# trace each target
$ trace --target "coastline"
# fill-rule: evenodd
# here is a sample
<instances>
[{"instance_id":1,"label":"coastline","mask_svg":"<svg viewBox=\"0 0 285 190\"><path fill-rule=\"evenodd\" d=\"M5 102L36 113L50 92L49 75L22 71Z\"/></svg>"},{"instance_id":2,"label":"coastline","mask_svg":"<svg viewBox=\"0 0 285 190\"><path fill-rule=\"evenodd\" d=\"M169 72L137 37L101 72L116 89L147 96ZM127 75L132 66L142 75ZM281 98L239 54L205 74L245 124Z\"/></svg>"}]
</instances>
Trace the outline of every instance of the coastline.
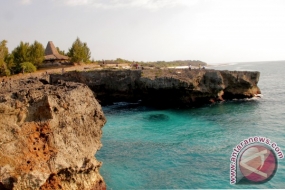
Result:
<instances>
[{"instance_id":1,"label":"coastline","mask_svg":"<svg viewBox=\"0 0 285 190\"><path fill-rule=\"evenodd\" d=\"M53 186L53 180L62 182L60 184L68 189L70 184L69 178L65 178L62 174L74 175L76 179L78 178L80 184L88 183L88 188L92 186L105 188L105 184L99 172L101 163L94 160L90 163L90 159L101 146L100 141L102 133L100 130L106 121L100 110L101 108L99 104L110 103L125 100L129 102L141 100L144 105L160 108L191 107L234 99L241 99L253 97L261 92L257 85L259 78L260 72L236 71L224 71L209 69L194 69L190 71L189 69L153 69L141 70L119 69L99 69L94 67L94 65L82 65L78 66L66 68L63 73L61 68L52 69L53 73L48 73L46 80L40 80L46 75L45 71L40 71L34 74L23 74L15 77L8 81L7 89L1 88L0 95L5 90L12 95L5 95L1 98L3 107L10 101L18 101L14 96L18 98L21 103L11 103L17 107L10 108L18 110L15 113L21 124L29 126L31 122L35 122L31 118L35 119L44 117L41 122L49 121L54 119L59 120L58 113L63 118L70 117L75 118L74 123L82 123L78 119L80 115L88 115L93 117L95 111L97 118L95 122L87 119L82 119L83 123L87 121L97 125L94 129L97 132L95 140L97 144L92 152L92 156L88 155L88 160L81 158L71 163L71 170L62 168L61 163L67 160L60 158L57 170L51 174L45 171L44 176L37 176L36 174L34 179L40 181L34 184L37 187L44 185L48 188ZM86 176L82 182L82 176L78 176L81 171L82 167L90 172L93 181L91 183ZM96 111L87 109L87 107L93 108L95 106L86 106L86 97L80 95L83 93L91 98L87 103L93 102L96 98L99 102L95 103ZM83 152L87 152L85 139L79 139L78 144L82 143ZM65 154L65 151L57 148L62 142L58 144L54 144L50 147L61 151L60 154ZM55 124L52 128L57 132L63 130ZM78 132L72 133L68 132L71 138L76 138ZM34 83L40 86L28 88L27 87ZM23 176L22 181L18 180L20 186L26 180ZM87 113L78 113L78 110L91 111ZM23 159L22 162L30 164L32 161ZM72 140L68 140L65 142L67 148ZM79 150L79 154L84 157L88 153L84 154ZM36 99L41 92L43 98ZM31 100L27 100L23 97L35 98ZM22 117L18 111L24 110ZM25 120L25 114L28 115L29 120ZM5 181L5 186L12 185ZM48 104L44 109L40 106ZM39 161L33 161L34 166ZM62 89L60 93L54 93ZM74 105L70 108L72 101ZM25 112L28 108L31 111ZM73 128L81 127L76 125ZM31 97L29 94L36 95ZM72 164L76 161L77 165ZM45 113L43 113L37 110L41 110Z\"/></svg>"},{"instance_id":2,"label":"coastline","mask_svg":"<svg viewBox=\"0 0 285 190\"><path fill-rule=\"evenodd\" d=\"M285 99L284 74L284 62L270 65L266 63L247 64L240 67L246 70L259 70L261 75L258 85L262 89L263 98L256 98L221 102L192 109L174 109L158 110L151 107L130 105L113 105L107 106L103 109L108 121L103 130L104 134L102 140L104 146L98 153L98 158L104 161L101 171L109 188L138 189L229 189L234 187L229 183L230 165L230 156L234 147L242 140L248 137L253 137L257 135L268 137L278 143L283 151L285 143L284 135L284 103ZM244 189L260 188L265 189L271 188L282 189L284 185L284 159L278 161L278 169L275 176L269 182L256 185L252 184L242 185ZM238 70L240 65L226 66L230 70Z\"/></svg>"}]
</instances>

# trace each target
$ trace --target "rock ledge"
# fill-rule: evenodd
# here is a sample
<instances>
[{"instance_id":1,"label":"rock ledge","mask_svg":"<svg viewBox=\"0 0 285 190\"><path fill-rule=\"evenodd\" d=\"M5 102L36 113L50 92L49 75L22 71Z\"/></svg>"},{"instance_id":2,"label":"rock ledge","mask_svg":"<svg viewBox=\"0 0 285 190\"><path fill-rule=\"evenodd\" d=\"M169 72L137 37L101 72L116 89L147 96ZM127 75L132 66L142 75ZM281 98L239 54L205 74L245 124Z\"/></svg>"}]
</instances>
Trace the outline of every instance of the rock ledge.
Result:
<instances>
[{"instance_id":1,"label":"rock ledge","mask_svg":"<svg viewBox=\"0 0 285 190\"><path fill-rule=\"evenodd\" d=\"M40 81L35 79L28 79L26 80L9 81L2 85L0 92L0 189L15 189L19 190L32 189L64 189L68 190L83 189L106 189L105 183L99 172L101 162L97 161L94 156L96 152L101 146L101 142L102 128L106 121L100 106L94 97L93 93L86 85L77 83L67 82L61 82L54 85L44 84Z\"/></svg>"}]
</instances>

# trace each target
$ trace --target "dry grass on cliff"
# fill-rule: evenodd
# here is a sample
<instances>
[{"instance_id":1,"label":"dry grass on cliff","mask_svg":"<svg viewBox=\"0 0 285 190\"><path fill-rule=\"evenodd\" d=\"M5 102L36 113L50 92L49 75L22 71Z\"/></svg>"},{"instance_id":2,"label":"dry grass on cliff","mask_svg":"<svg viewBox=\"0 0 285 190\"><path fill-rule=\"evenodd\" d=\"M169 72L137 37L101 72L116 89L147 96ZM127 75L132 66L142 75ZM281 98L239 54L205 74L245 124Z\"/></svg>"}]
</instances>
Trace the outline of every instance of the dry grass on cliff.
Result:
<instances>
[{"instance_id":1,"label":"dry grass on cliff","mask_svg":"<svg viewBox=\"0 0 285 190\"><path fill-rule=\"evenodd\" d=\"M68 65L64 65L52 67L42 68L33 73L27 73L23 74L21 73L19 74L6 77L0 77L0 80L8 80L13 79L11 80L25 79L31 77L36 77L41 78L43 77L47 74L45 73L52 74L58 73L61 74L64 69L64 72L71 71L85 71L105 69L110 69L114 68L107 65L104 67L99 66L101 65L95 64L81 64L79 65L74 65L72 66ZM187 69L168 69L164 68L166 69L146 69L142 70L142 76L148 78L152 78L171 77L181 79L189 78L190 79L194 77L192 76L197 76L197 73L201 73L201 74L205 72L205 70L196 68L192 69L191 71ZM118 67L114 69L123 69L120 67Z\"/></svg>"},{"instance_id":2,"label":"dry grass on cliff","mask_svg":"<svg viewBox=\"0 0 285 190\"><path fill-rule=\"evenodd\" d=\"M143 70L142 75L142 77L149 78L153 79L158 78L164 77L175 78L183 80L187 79L190 80L199 75L203 75L206 71L207 70L191 69L193 70L185 69L152 69L150 70Z\"/></svg>"},{"instance_id":3,"label":"dry grass on cliff","mask_svg":"<svg viewBox=\"0 0 285 190\"><path fill-rule=\"evenodd\" d=\"M46 74L47 73L49 74L54 73L62 73L62 69L64 69L64 72L69 71L76 71L74 70L81 71L92 70L97 69L101 66L93 64L82 64L80 65L76 65L72 66L66 65L57 66L44 68L40 68L40 69L33 73L23 73L25 74L20 73L15 75L13 75L6 77L0 77L1 81L4 79L4 80L9 79L15 80L19 79L23 79L31 77L36 77L40 78Z\"/></svg>"}]
</instances>

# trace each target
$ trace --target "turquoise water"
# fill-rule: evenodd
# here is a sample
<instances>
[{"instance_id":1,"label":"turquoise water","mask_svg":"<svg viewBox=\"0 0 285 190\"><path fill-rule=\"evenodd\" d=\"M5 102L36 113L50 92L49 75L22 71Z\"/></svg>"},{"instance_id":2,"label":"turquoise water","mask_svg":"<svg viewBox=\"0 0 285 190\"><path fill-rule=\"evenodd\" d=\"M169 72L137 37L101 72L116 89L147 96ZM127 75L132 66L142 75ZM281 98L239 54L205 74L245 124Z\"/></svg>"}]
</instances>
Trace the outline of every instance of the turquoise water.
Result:
<instances>
[{"instance_id":1,"label":"turquoise water","mask_svg":"<svg viewBox=\"0 0 285 190\"><path fill-rule=\"evenodd\" d=\"M285 137L284 132L285 110L284 105L285 95L285 62L260 63L256 62L216 67L216 69L241 70L256 70L261 72L259 86L264 96L260 99L224 102L191 109L180 109L158 110L134 104L120 103L102 108L109 122L103 127L102 149L95 154L98 160L103 161L103 165L100 171L106 181L108 189L175 189L208 188L285 188L285 160L279 160L278 170L274 177L266 183L257 185L229 185L230 159L232 149L242 140L254 136L265 136L276 142L285 153Z\"/></svg>"}]
</instances>

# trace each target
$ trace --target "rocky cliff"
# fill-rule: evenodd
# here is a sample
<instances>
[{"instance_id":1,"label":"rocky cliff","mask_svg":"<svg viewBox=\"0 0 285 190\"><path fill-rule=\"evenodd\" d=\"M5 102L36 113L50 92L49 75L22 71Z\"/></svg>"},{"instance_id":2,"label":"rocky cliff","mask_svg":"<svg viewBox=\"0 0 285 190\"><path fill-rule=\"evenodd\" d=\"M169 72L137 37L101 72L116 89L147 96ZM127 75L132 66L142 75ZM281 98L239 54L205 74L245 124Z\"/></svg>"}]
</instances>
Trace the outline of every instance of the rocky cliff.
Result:
<instances>
[{"instance_id":1,"label":"rocky cliff","mask_svg":"<svg viewBox=\"0 0 285 190\"><path fill-rule=\"evenodd\" d=\"M0 189L13 189L17 190L34 189L39 189L43 190L52 189L64 189L68 190L83 189L105 189L105 184L99 172L100 162L96 160L94 156L96 152L101 146L100 140L102 133L101 129L106 121L99 104L94 97L93 93L86 85L69 82L61 82L53 85L45 84L35 79L26 79L28 80L9 81L1 84L0 93Z\"/></svg>"},{"instance_id":2,"label":"rocky cliff","mask_svg":"<svg viewBox=\"0 0 285 190\"><path fill-rule=\"evenodd\" d=\"M203 70L172 69L164 70L159 69L155 70L106 70L82 72L69 72L62 75L51 75L50 78L51 83L57 83L58 80L72 81L79 82L86 84L93 90L97 98L103 105L117 101L136 101L141 100L143 104L145 104L160 107L190 107L212 102L226 100L235 99L250 98L261 93L257 85L260 74L259 72L235 71Z\"/></svg>"}]
</instances>

